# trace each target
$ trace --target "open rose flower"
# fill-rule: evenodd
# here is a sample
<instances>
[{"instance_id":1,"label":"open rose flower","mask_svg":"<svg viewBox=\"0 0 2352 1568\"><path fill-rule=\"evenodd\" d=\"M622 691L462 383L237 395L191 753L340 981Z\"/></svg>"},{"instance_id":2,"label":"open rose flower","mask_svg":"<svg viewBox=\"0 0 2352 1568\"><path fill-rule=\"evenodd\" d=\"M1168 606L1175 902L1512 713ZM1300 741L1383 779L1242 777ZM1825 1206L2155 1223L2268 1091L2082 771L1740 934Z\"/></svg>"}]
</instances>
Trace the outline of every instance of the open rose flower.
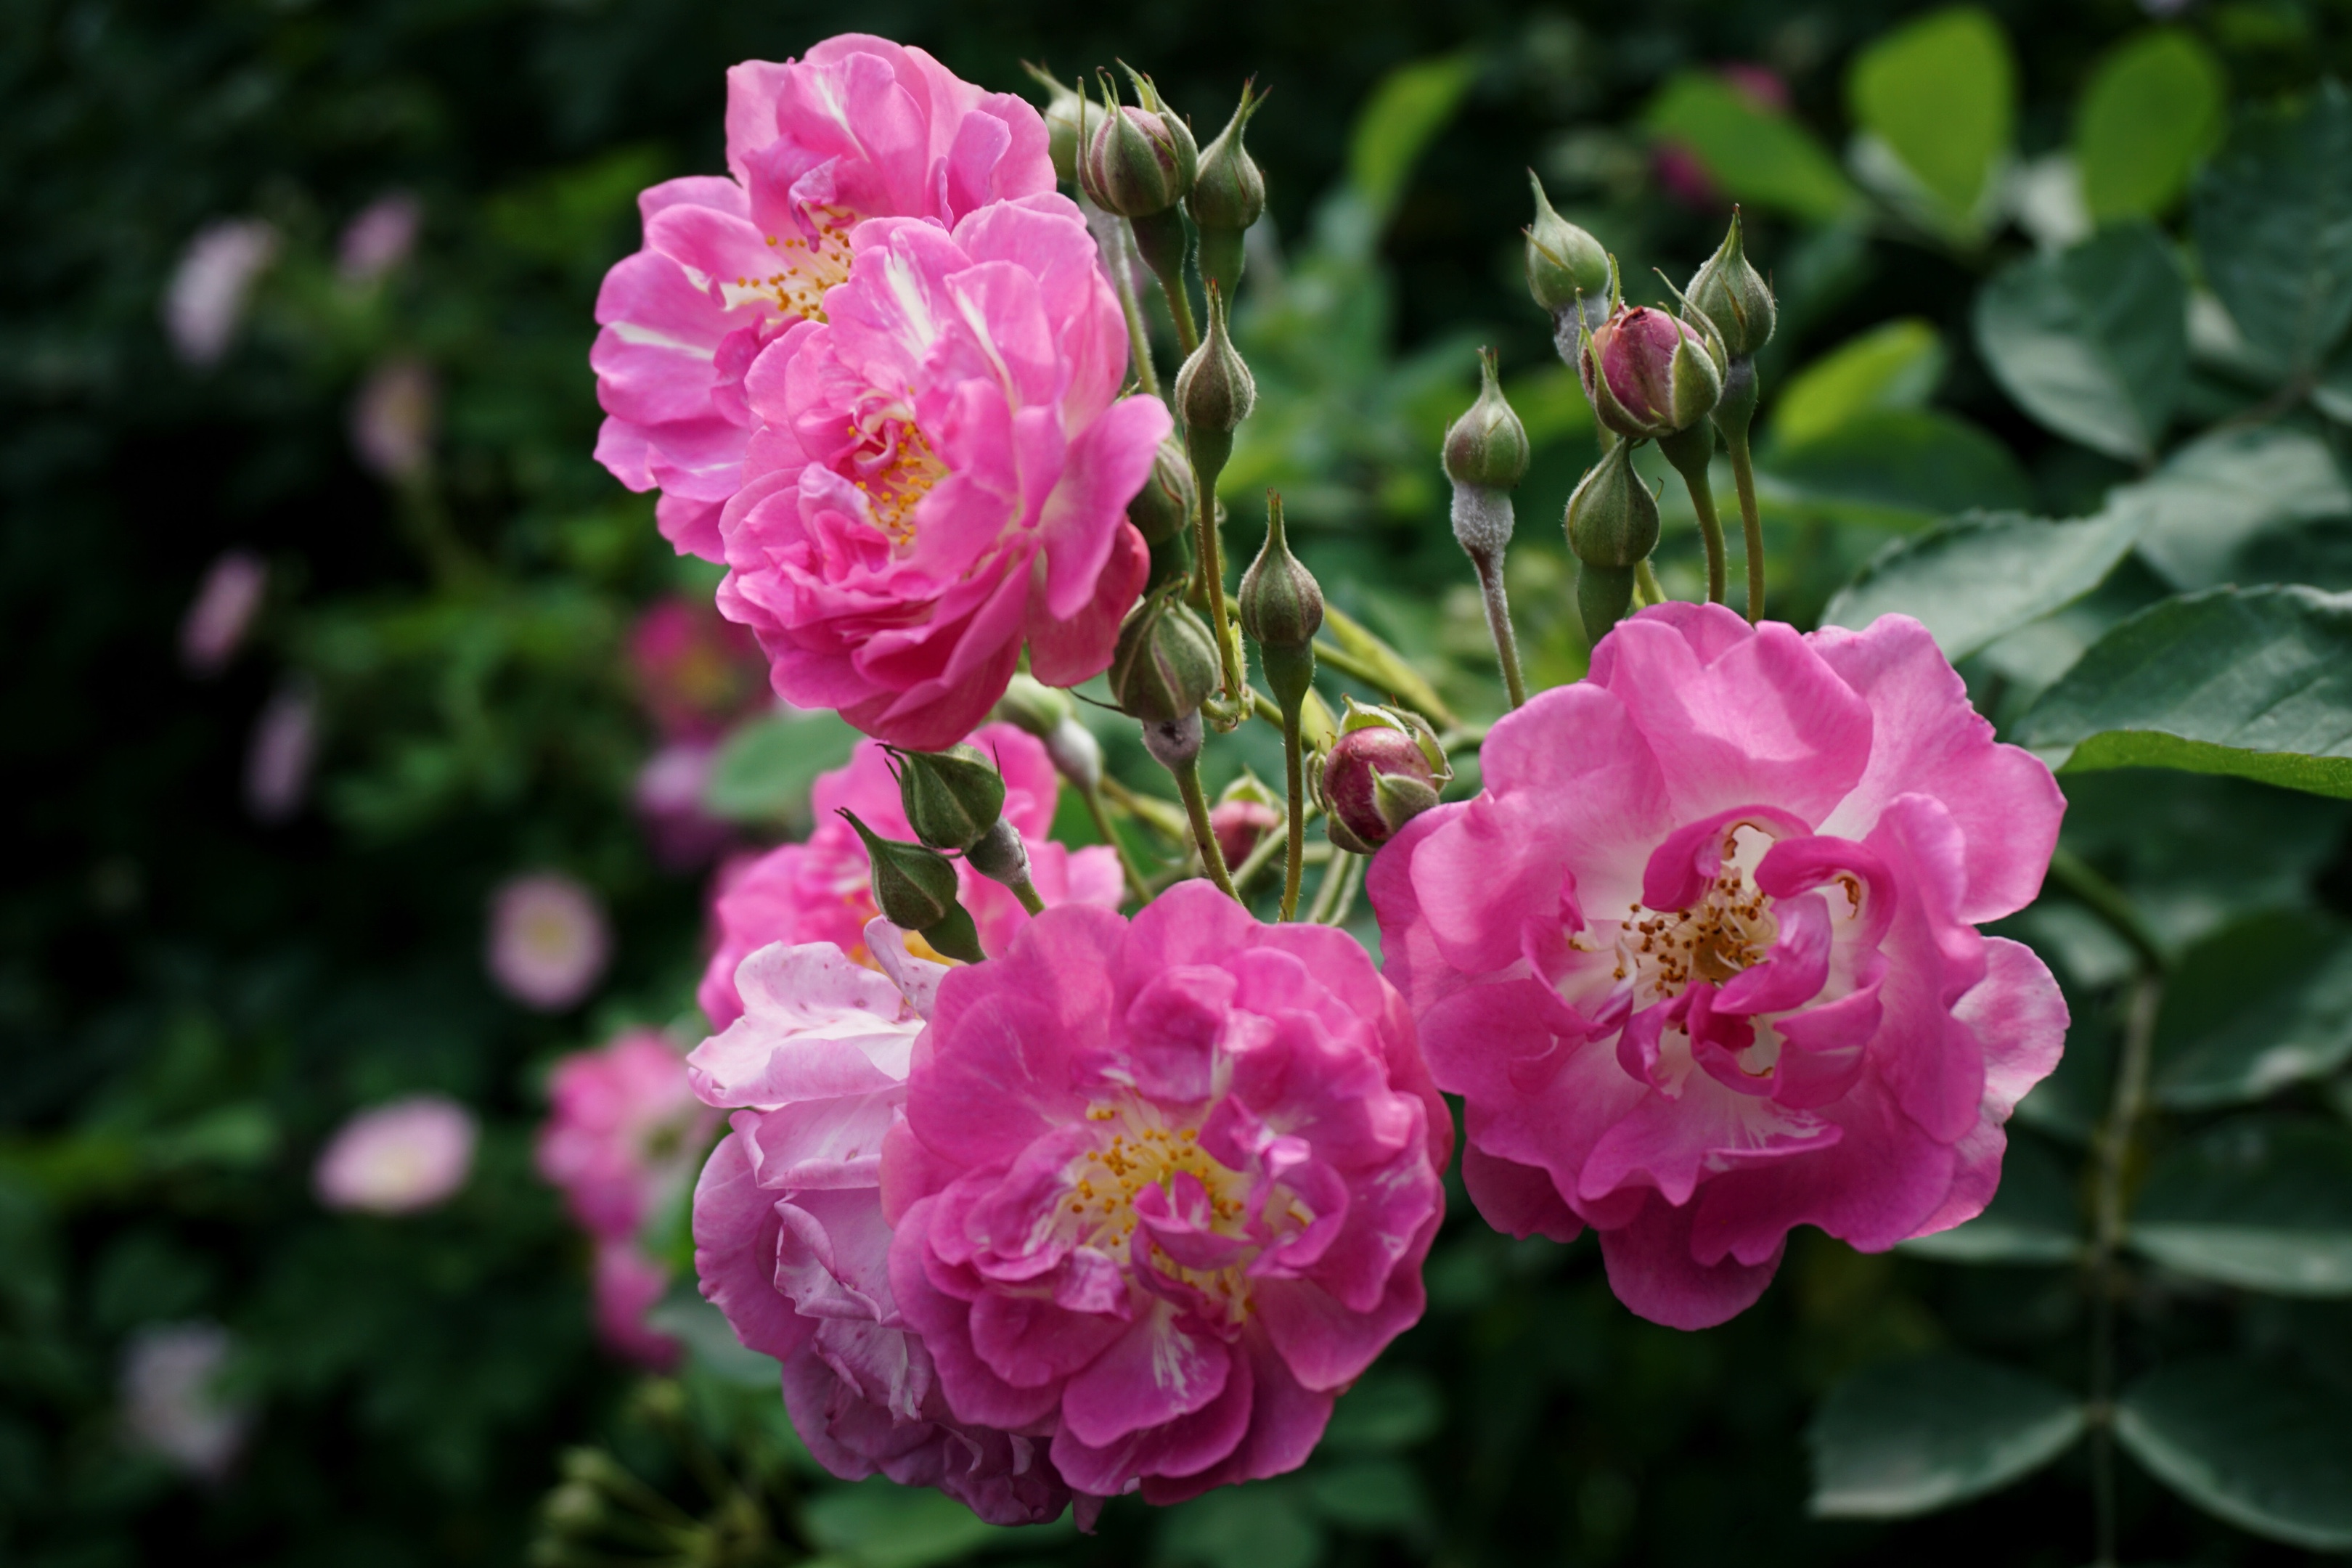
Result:
<instances>
[{"instance_id":1,"label":"open rose flower","mask_svg":"<svg viewBox=\"0 0 2352 1568\"><path fill-rule=\"evenodd\" d=\"M557 1062L550 1078L551 1113L537 1140L535 1157L541 1176L562 1193L575 1221L593 1237L628 1241L667 1197L683 1191L706 1148L718 1119L695 1097L682 1055L657 1030L637 1029L623 1033L601 1047L572 1053Z\"/></svg>"},{"instance_id":2,"label":"open rose flower","mask_svg":"<svg viewBox=\"0 0 2352 1568\"><path fill-rule=\"evenodd\" d=\"M946 973L912 1058L902 1125L887 1133L880 1170L892 1235L887 1279L898 1310L926 1347L947 1406L959 1419L1048 1441L1052 1464L1075 1491L1167 1502L1299 1466L1320 1437L1336 1397L1423 1309L1421 1265L1444 1212L1439 1173L1451 1149L1450 1118L1420 1060L1407 1008L1353 940L1328 927L1262 924L1204 882L1180 883L1128 922L1106 910L1050 909L1021 930L1005 956Z\"/></svg>"},{"instance_id":3,"label":"open rose flower","mask_svg":"<svg viewBox=\"0 0 2352 1568\"><path fill-rule=\"evenodd\" d=\"M812 794L815 826L806 843L780 846L737 874L714 902L718 941L697 998L714 1029L730 1025L742 1012L735 989L736 968L748 954L771 943L832 942L858 962L871 963L862 938L866 924L878 913L871 899L869 858L854 829L836 812L846 806L885 838L912 838L887 755L877 742L859 743L847 766L818 776ZM1060 782L1041 742L1006 723L991 723L970 736L971 742L996 762L1007 787L1003 815L1019 831L1028 850L1033 884L1045 904L1076 902L1116 908L1124 893L1116 851L1103 845L1074 850L1049 841ZM1027 916L1014 894L959 863L960 900L973 917L984 951L1001 953Z\"/></svg>"},{"instance_id":4,"label":"open rose flower","mask_svg":"<svg viewBox=\"0 0 2352 1568\"><path fill-rule=\"evenodd\" d=\"M887 1271L890 1228L884 1215L880 1152L902 1111L909 1058L945 967L908 954L900 931L877 918L860 939L882 972L856 965L832 942L765 946L740 967L742 1016L688 1058L696 1089L709 1104L732 1110L731 1131L703 1170L693 1208L697 1267L705 1296L722 1310L744 1345L780 1360L787 1410L812 1454L833 1473L849 1480L882 1473L903 1484L938 1486L996 1524L1045 1522L1072 1501L1039 1434L1020 1435L958 1420L946 1403L929 1352L898 1309Z\"/></svg>"},{"instance_id":5,"label":"open rose flower","mask_svg":"<svg viewBox=\"0 0 2352 1568\"><path fill-rule=\"evenodd\" d=\"M1411 994L1435 1080L1466 1099L1465 1182L1479 1209L1498 1229L1565 1240L1595 1227L1614 1291L1636 1313L1677 1328L1708 1327L1750 1306L1774 1274L1791 1227L1811 1223L1865 1251L1949 1227L1979 1213L1997 1185L2010 1110L2057 1062L2068 1017L2054 981L2031 951L1973 929L2032 900L2053 852L2063 803L2050 772L2026 752L1998 743L1923 626L1891 616L1861 633L1749 625L1722 606L1665 605L1621 624L1596 649L1589 680L1544 693L1495 726L1483 749L1484 793L1419 816L1385 849L1370 874L1390 973Z\"/></svg>"},{"instance_id":6,"label":"open rose flower","mask_svg":"<svg viewBox=\"0 0 2352 1568\"><path fill-rule=\"evenodd\" d=\"M1120 619L1147 577L1146 548L1124 510L1147 479L1171 416L1156 397L1118 397L1129 360L1124 321L1083 218L1068 199L1049 194L995 203L957 221L951 233L921 219L871 219L851 236L851 276L825 298L826 321L795 328L754 362L744 388L760 426L719 525L730 574L718 590L720 610L759 636L779 696L803 706L833 708L866 732L913 749L940 749L963 737L1005 690L1025 640L1034 677L1049 685L1072 686L1108 667Z\"/></svg>"},{"instance_id":7,"label":"open rose flower","mask_svg":"<svg viewBox=\"0 0 2352 1568\"><path fill-rule=\"evenodd\" d=\"M949 225L990 202L1050 192L1055 183L1044 120L1025 100L961 81L924 51L868 36L842 35L815 45L800 61L740 63L728 71L727 174L668 180L640 195L645 247L611 268L596 302L601 331L591 355L606 418L595 456L631 489L661 489L656 519L679 552L719 561L719 513L737 488L753 418L743 401L743 375L761 349L796 322L824 318L827 292L848 275L851 237L865 220L892 215Z\"/></svg>"}]
</instances>

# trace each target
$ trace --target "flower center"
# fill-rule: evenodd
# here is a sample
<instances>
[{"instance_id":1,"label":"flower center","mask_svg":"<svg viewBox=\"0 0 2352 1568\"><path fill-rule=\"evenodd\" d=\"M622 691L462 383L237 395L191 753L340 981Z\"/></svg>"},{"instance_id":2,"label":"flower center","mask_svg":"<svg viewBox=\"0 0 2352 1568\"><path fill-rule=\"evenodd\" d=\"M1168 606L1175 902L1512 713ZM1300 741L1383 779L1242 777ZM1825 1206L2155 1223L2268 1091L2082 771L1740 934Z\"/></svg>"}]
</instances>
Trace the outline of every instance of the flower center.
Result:
<instances>
[{"instance_id":1,"label":"flower center","mask_svg":"<svg viewBox=\"0 0 2352 1568\"><path fill-rule=\"evenodd\" d=\"M737 277L725 302L730 308L748 298L761 297L788 317L825 321L823 300L828 290L847 279L850 268L849 232L857 221L855 214L836 207L817 207L807 212L816 230L816 238L766 237L766 244L776 252L780 269L765 275Z\"/></svg>"},{"instance_id":2,"label":"flower center","mask_svg":"<svg viewBox=\"0 0 2352 1568\"><path fill-rule=\"evenodd\" d=\"M1171 1130L1148 1122L1138 1111L1098 1107L1088 1112L1089 1121L1122 1122L1128 1129L1081 1158L1073 1170L1066 1209L1087 1230L1083 1244L1115 1253L1123 1250L1138 1224L1133 1200L1145 1187L1155 1186L1172 1197L1179 1174L1190 1174L1206 1193L1213 1226L1222 1234L1240 1235L1245 1181L1199 1148L1197 1126Z\"/></svg>"},{"instance_id":3,"label":"flower center","mask_svg":"<svg viewBox=\"0 0 2352 1568\"><path fill-rule=\"evenodd\" d=\"M868 431L852 420L849 433L864 439L846 459L846 469L857 489L866 498L872 522L898 546L910 545L916 534L914 510L948 470L933 452L925 435L910 420L888 419Z\"/></svg>"},{"instance_id":4,"label":"flower center","mask_svg":"<svg viewBox=\"0 0 2352 1568\"><path fill-rule=\"evenodd\" d=\"M1655 910L1638 901L1628 903L1628 917L1616 924L1614 980L1628 980L1662 1000L1675 997L1696 978L1719 984L1767 958L1780 931L1770 899L1752 885L1743 851L1761 848L1744 840L1764 837L1741 827L1726 835L1723 862L1713 882L1692 907Z\"/></svg>"}]
</instances>

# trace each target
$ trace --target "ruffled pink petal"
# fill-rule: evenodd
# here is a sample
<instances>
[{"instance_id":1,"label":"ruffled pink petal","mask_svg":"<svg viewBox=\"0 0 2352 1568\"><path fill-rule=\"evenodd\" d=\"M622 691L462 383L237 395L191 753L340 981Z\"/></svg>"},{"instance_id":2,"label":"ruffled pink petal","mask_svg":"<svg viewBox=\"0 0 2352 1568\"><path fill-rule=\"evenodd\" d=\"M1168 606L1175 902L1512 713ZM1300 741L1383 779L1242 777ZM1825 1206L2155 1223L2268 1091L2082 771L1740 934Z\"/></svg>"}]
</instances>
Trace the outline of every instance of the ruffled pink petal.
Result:
<instances>
[{"instance_id":1,"label":"ruffled pink petal","mask_svg":"<svg viewBox=\"0 0 2352 1568\"><path fill-rule=\"evenodd\" d=\"M1630 1310L1649 1321L1675 1329L1696 1330L1720 1325L1755 1303L1776 1273L1781 1254L1776 1249L1768 1260L1750 1265L1727 1259L1706 1267L1694 1260L1691 1245L1692 1211L1672 1206L1654 1194L1637 1217L1625 1225L1600 1231L1600 1240L1611 1289Z\"/></svg>"}]
</instances>

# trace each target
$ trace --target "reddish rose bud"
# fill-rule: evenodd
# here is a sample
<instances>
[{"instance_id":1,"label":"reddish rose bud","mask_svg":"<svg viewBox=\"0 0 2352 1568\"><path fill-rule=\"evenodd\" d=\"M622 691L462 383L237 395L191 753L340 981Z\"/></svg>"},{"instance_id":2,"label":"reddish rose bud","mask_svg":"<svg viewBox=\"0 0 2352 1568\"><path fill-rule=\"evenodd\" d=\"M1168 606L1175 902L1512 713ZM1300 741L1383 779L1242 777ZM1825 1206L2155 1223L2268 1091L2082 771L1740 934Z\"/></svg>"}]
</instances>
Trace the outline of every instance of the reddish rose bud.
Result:
<instances>
[{"instance_id":1,"label":"reddish rose bud","mask_svg":"<svg viewBox=\"0 0 2352 1568\"><path fill-rule=\"evenodd\" d=\"M1685 429L1708 415L1722 394L1722 372L1702 331L1664 311L1646 307L1631 307L1619 310L1588 336L1580 361L1580 377L1601 423L1629 439L1655 437Z\"/></svg>"},{"instance_id":2,"label":"reddish rose bud","mask_svg":"<svg viewBox=\"0 0 2352 1568\"><path fill-rule=\"evenodd\" d=\"M1321 763L1316 785L1327 815L1327 834L1337 848L1368 855L1392 837L1411 818L1438 805L1441 792L1452 777L1451 766L1433 731L1416 713L1391 708L1358 709L1350 699L1341 723L1341 733Z\"/></svg>"}]
</instances>

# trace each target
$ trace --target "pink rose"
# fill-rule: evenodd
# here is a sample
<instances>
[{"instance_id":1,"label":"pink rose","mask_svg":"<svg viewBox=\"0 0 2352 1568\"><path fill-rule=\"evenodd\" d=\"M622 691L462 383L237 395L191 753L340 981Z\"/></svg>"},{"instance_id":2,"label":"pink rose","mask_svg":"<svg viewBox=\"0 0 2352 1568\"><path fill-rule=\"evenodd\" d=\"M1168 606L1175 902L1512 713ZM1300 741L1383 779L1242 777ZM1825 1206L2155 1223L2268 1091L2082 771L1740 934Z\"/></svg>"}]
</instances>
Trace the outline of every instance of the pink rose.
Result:
<instances>
[{"instance_id":1,"label":"pink rose","mask_svg":"<svg viewBox=\"0 0 2352 1568\"><path fill-rule=\"evenodd\" d=\"M333 1136L313 1169L313 1186L321 1204L333 1210L404 1215L434 1208L460 1192L471 1174L479 1129L473 1113L459 1102L439 1094L418 1094L354 1114Z\"/></svg>"},{"instance_id":2,"label":"pink rose","mask_svg":"<svg viewBox=\"0 0 2352 1568\"><path fill-rule=\"evenodd\" d=\"M787 1410L812 1454L833 1473L849 1480L882 1473L903 1484L938 1486L996 1524L1039 1522L1057 1517L1071 1498L1038 1438L958 1421L945 1403L929 1353L897 1309L887 1263L891 1232L883 1214L880 1150L902 1114L910 1054L944 968L908 954L901 931L877 919L860 939L884 973L856 966L833 943L765 946L740 967L743 1015L688 1058L696 1090L711 1105L733 1109L731 1130L705 1167L694 1198L695 1259L704 1295L723 1311L744 1345L780 1360Z\"/></svg>"},{"instance_id":3,"label":"pink rose","mask_svg":"<svg viewBox=\"0 0 2352 1568\"><path fill-rule=\"evenodd\" d=\"M669 741L714 742L742 718L768 704L764 659L749 632L720 616L707 598L676 595L656 600L640 614L625 637L629 677L646 712L664 737Z\"/></svg>"},{"instance_id":4,"label":"pink rose","mask_svg":"<svg viewBox=\"0 0 2352 1568\"><path fill-rule=\"evenodd\" d=\"M1451 1121L1417 1055L1408 1010L1354 941L1327 927L1261 924L1223 894L1198 881L1178 884L1129 922L1097 908L1050 910L1022 929L1004 957L947 973L910 1062L904 1120L883 1142L880 1183L891 1235L887 1279L898 1310L927 1349L948 1409L961 1421L1037 1437L1072 1489L1103 1497L1136 1488L1155 1503L1297 1468L1319 1439L1338 1394L1423 1311L1421 1265L1444 1213L1439 1173L1451 1150Z\"/></svg>"},{"instance_id":5,"label":"pink rose","mask_svg":"<svg viewBox=\"0 0 2352 1568\"><path fill-rule=\"evenodd\" d=\"M641 194L645 247L608 272L595 308L602 330L590 357L606 415L595 456L631 489L661 489L658 525L680 552L719 561L719 510L739 485L745 446L755 421L744 402L743 375L761 350L793 323L824 317L827 291L848 276L851 237L866 219L898 216L949 225L988 203L1052 191L1055 181L1043 118L1024 100L962 82L924 51L864 35L842 35L815 45L801 61L741 63L728 71L727 175L676 178Z\"/></svg>"},{"instance_id":6,"label":"pink rose","mask_svg":"<svg viewBox=\"0 0 2352 1568\"><path fill-rule=\"evenodd\" d=\"M1587 681L1544 693L1496 725L1484 746L1485 792L1417 817L1375 861L1369 880L1391 976L1411 995L1436 1081L1466 1100L1465 1183L1480 1211L1499 1229L1566 1240L1593 1226L1617 1296L1640 1315L1681 1329L1714 1325L1751 1305L1774 1274L1790 1227L1810 1223L1866 1251L1949 1227L1980 1212L1998 1183L2007 1115L2057 1061L2068 1016L2054 981L2031 951L1973 929L2032 900L2052 855L2064 803L2046 767L2024 751L1999 743L1919 623L1888 616L1863 633L1749 625L1723 607L1675 604L1646 609L1602 639Z\"/></svg>"},{"instance_id":7,"label":"pink rose","mask_svg":"<svg viewBox=\"0 0 2352 1568\"><path fill-rule=\"evenodd\" d=\"M597 1243L592 1274L597 1335L608 1349L621 1357L659 1373L673 1370L681 1348L676 1338L648 1326L645 1319L666 1293L670 1271L643 1254L631 1240L602 1240Z\"/></svg>"},{"instance_id":8,"label":"pink rose","mask_svg":"<svg viewBox=\"0 0 2352 1568\"><path fill-rule=\"evenodd\" d=\"M563 1012L584 999L601 978L610 956L612 935L601 901L583 883L556 871L510 877L492 892L486 947L486 967L498 986L517 1002L542 1012Z\"/></svg>"},{"instance_id":9,"label":"pink rose","mask_svg":"<svg viewBox=\"0 0 2352 1568\"><path fill-rule=\"evenodd\" d=\"M836 812L848 807L884 837L912 838L886 754L878 742L860 742L846 767L820 775L813 789L814 830L806 843L783 845L736 874L714 901L718 942L697 996L713 1028L724 1028L741 1015L734 982L737 966L753 951L772 943L831 942L859 963L872 963L864 944L865 925L878 914L871 900L869 860L856 834ZM1029 854L1033 885L1047 906L1074 902L1117 908L1124 891L1115 850L1100 846L1073 850L1047 839L1055 812L1060 782L1041 742L1006 723L990 723L970 736L971 742L996 761L1008 787L1003 814L1020 833ZM959 864L960 899L973 917L984 950L1002 952L1028 917L1013 892Z\"/></svg>"},{"instance_id":10,"label":"pink rose","mask_svg":"<svg viewBox=\"0 0 2352 1568\"><path fill-rule=\"evenodd\" d=\"M940 749L963 737L1005 690L1025 640L1037 679L1071 686L1107 668L1119 623L1148 574L1144 542L1124 516L1171 423L1157 398L1118 396L1129 363L1124 321L1077 207L1057 194L993 203L957 221L951 233L921 219L872 219L852 236L850 278L825 299L825 321L794 325L752 365L744 390L760 425L719 524L730 574L717 593L721 612L752 628L770 658L776 693L801 706L832 708L866 732L913 749Z\"/></svg>"},{"instance_id":11,"label":"pink rose","mask_svg":"<svg viewBox=\"0 0 2352 1568\"><path fill-rule=\"evenodd\" d=\"M536 1162L541 1176L563 1193L574 1219L593 1236L606 1241L628 1242L669 1195L684 1192L719 1121L695 1097L682 1055L656 1029L625 1032L599 1048L572 1053L557 1061L550 1079L551 1112L537 1139Z\"/></svg>"}]
</instances>

